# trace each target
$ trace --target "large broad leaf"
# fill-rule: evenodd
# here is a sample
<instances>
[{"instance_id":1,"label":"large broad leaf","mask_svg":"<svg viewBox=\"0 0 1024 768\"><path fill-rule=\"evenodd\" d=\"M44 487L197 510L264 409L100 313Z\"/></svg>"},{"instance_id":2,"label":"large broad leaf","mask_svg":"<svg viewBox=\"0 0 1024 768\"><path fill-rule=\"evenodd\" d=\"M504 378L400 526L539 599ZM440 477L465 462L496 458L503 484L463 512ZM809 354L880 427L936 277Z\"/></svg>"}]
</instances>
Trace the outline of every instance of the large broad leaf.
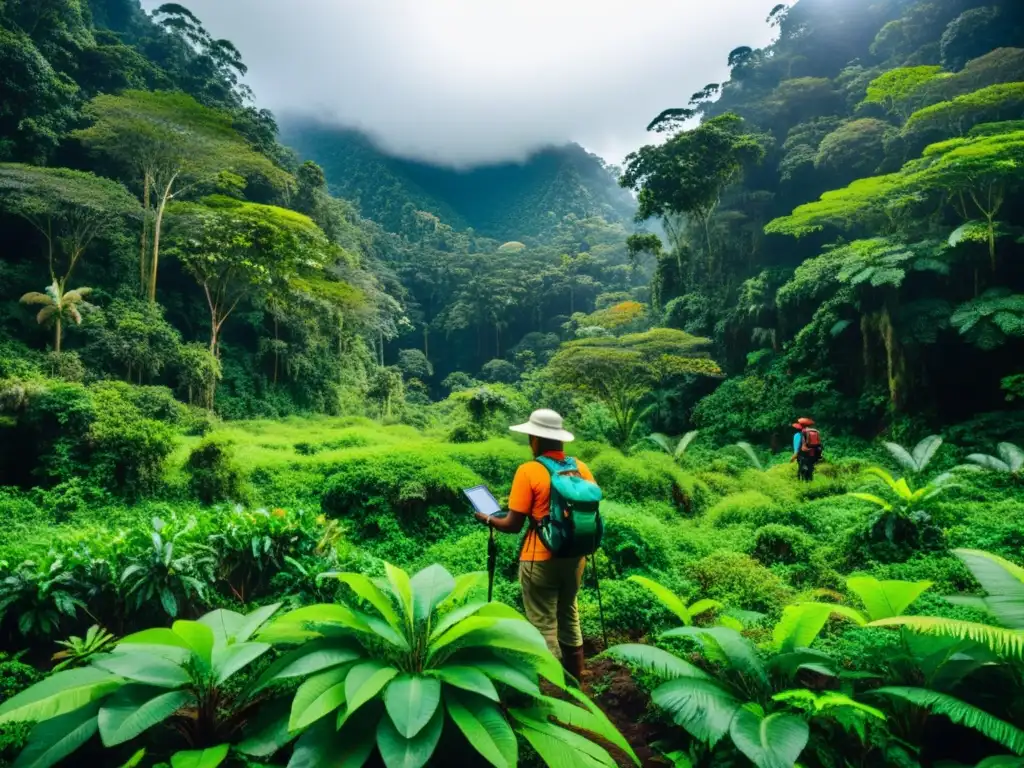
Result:
<instances>
[{"instance_id":1,"label":"large broad leaf","mask_svg":"<svg viewBox=\"0 0 1024 768\"><path fill-rule=\"evenodd\" d=\"M904 616L872 622L869 626L903 626L916 632L924 634L972 641L983 645L998 656L1024 661L1024 632L984 624L927 616Z\"/></svg>"},{"instance_id":2,"label":"large broad leaf","mask_svg":"<svg viewBox=\"0 0 1024 768\"><path fill-rule=\"evenodd\" d=\"M1024 630L1024 569L996 555L978 550L958 549L953 552L962 560L985 590L987 594L984 600L985 607L1002 625L1011 629Z\"/></svg>"},{"instance_id":3,"label":"large broad leaf","mask_svg":"<svg viewBox=\"0 0 1024 768\"><path fill-rule=\"evenodd\" d=\"M198 622L210 628L213 634L216 646L225 646L232 642L245 620L245 615L225 609L217 609L202 616Z\"/></svg>"},{"instance_id":4,"label":"large broad leaf","mask_svg":"<svg viewBox=\"0 0 1024 768\"><path fill-rule=\"evenodd\" d=\"M246 737L236 745L236 750L243 754L259 758L269 758L289 743L296 736L288 728L290 705L286 700L280 699L270 704L261 707L256 718L246 729Z\"/></svg>"},{"instance_id":5,"label":"large broad leaf","mask_svg":"<svg viewBox=\"0 0 1024 768\"><path fill-rule=\"evenodd\" d=\"M58 672L0 704L0 723L19 721L30 721L41 722L69 713L106 696L125 684L124 679L97 668L85 667Z\"/></svg>"},{"instance_id":6,"label":"large broad leaf","mask_svg":"<svg viewBox=\"0 0 1024 768\"><path fill-rule=\"evenodd\" d=\"M305 681L298 689L293 699L289 723L289 730L296 731L308 726L336 709L345 703L345 678L348 673L348 668L336 668L319 674Z\"/></svg>"},{"instance_id":7,"label":"large broad leaf","mask_svg":"<svg viewBox=\"0 0 1024 768\"><path fill-rule=\"evenodd\" d=\"M571 731L542 720L531 718L514 709L511 713L517 723L516 732L523 736L538 753L548 768L617 768L617 763L604 748L587 738Z\"/></svg>"},{"instance_id":8,"label":"large broad leaf","mask_svg":"<svg viewBox=\"0 0 1024 768\"><path fill-rule=\"evenodd\" d=\"M98 729L97 717L100 703L95 701L85 706L61 716L50 719L35 726L31 732L27 745L22 751L14 764L14 768L50 768L71 754L94 736Z\"/></svg>"},{"instance_id":9,"label":"large broad leaf","mask_svg":"<svg viewBox=\"0 0 1024 768\"><path fill-rule=\"evenodd\" d=\"M886 448L904 471L915 473L918 471L918 465L911 453L898 444L891 442L884 442Z\"/></svg>"},{"instance_id":10,"label":"large broad leaf","mask_svg":"<svg viewBox=\"0 0 1024 768\"><path fill-rule=\"evenodd\" d=\"M1024 450L1015 444L1007 442L1002 442L997 445L997 450L999 454L1008 466L1011 473L1017 473L1024 469Z\"/></svg>"},{"instance_id":11,"label":"large broad leaf","mask_svg":"<svg viewBox=\"0 0 1024 768\"><path fill-rule=\"evenodd\" d=\"M281 607L282 603L275 603L257 609L246 615L241 625L229 639L236 643L248 642L260 629L277 611Z\"/></svg>"},{"instance_id":12,"label":"large broad leaf","mask_svg":"<svg viewBox=\"0 0 1024 768\"><path fill-rule=\"evenodd\" d=\"M104 745L110 747L125 743L173 715L178 710L195 702L193 695L187 691L170 691L143 685L132 684L123 688L103 703L99 713L99 731Z\"/></svg>"},{"instance_id":13,"label":"large broad leaf","mask_svg":"<svg viewBox=\"0 0 1024 768\"><path fill-rule=\"evenodd\" d=\"M362 655L362 651L352 646L340 644L334 639L321 639L311 641L275 661L260 677L254 689L259 690L277 681L309 675L358 660Z\"/></svg>"},{"instance_id":14,"label":"large broad leaf","mask_svg":"<svg viewBox=\"0 0 1024 768\"><path fill-rule=\"evenodd\" d=\"M459 623L431 645L429 657L433 658L440 652L457 642L463 647L479 647L498 648L536 655L550 655L550 651L539 631L527 622L511 619L498 619L490 617L472 617Z\"/></svg>"},{"instance_id":15,"label":"large broad leaf","mask_svg":"<svg viewBox=\"0 0 1024 768\"><path fill-rule=\"evenodd\" d=\"M192 646L183 638L168 628L154 628L129 635L121 639L118 645L166 645L192 651Z\"/></svg>"},{"instance_id":16,"label":"large broad leaf","mask_svg":"<svg viewBox=\"0 0 1024 768\"><path fill-rule=\"evenodd\" d=\"M495 702L500 702L498 693L490 678L481 670L472 666L463 666L452 664L428 671L428 673L436 677L447 685L480 695Z\"/></svg>"},{"instance_id":17,"label":"large broad leaf","mask_svg":"<svg viewBox=\"0 0 1024 768\"><path fill-rule=\"evenodd\" d=\"M346 584L354 591L357 596L371 604L394 630L398 632L403 632L404 628L389 596L375 584L373 580L363 574L355 573L339 573L333 575L340 581Z\"/></svg>"},{"instance_id":18,"label":"large broad leaf","mask_svg":"<svg viewBox=\"0 0 1024 768\"><path fill-rule=\"evenodd\" d=\"M398 733L407 739L411 739L419 733L433 717L440 704L441 686L439 680L431 677L404 674L397 677L391 681L386 690L384 699L386 709Z\"/></svg>"},{"instance_id":19,"label":"large broad leaf","mask_svg":"<svg viewBox=\"0 0 1024 768\"><path fill-rule=\"evenodd\" d=\"M217 686L222 684L233 675L270 650L271 646L265 643L243 642L223 647L215 647L212 657L212 669Z\"/></svg>"},{"instance_id":20,"label":"large broad leaf","mask_svg":"<svg viewBox=\"0 0 1024 768\"><path fill-rule=\"evenodd\" d=\"M190 683L191 679L187 671L181 666L161 657L138 653L116 653L94 658L91 664L97 668L132 681L169 689L179 688Z\"/></svg>"},{"instance_id":21,"label":"large broad leaf","mask_svg":"<svg viewBox=\"0 0 1024 768\"><path fill-rule=\"evenodd\" d=\"M795 715L779 713L761 717L747 709L742 708L737 711L730 728L730 734L736 747L759 768L793 768L799 756L807 744L809 736L809 727L803 719Z\"/></svg>"},{"instance_id":22,"label":"large broad leaf","mask_svg":"<svg viewBox=\"0 0 1024 768\"><path fill-rule=\"evenodd\" d=\"M702 679L711 679L705 672L694 665L668 652L656 647L640 644L624 644L611 647L605 653L628 664L650 672L663 679L672 679L682 677L688 677Z\"/></svg>"},{"instance_id":23,"label":"large broad leaf","mask_svg":"<svg viewBox=\"0 0 1024 768\"><path fill-rule=\"evenodd\" d=\"M346 676L345 686L347 705L347 711L349 715L374 698L398 675L399 671L394 667L375 660L370 660L353 666Z\"/></svg>"},{"instance_id":24,"label":"large broad leaf","mask_svg":"<svg viewBox=\"0 0 1024 768\"><path fill-rule=\"evenodd\" d=\"M955 723L974 729L1018 755L1024 754L1024 731L978 708L952 696L926 689L907 687L886 687L872 691L870 695L876 695L904 701L927 710L933 714L946 716Z\"/></svg>"},{"instance_id":25,"label":"large broad leaf","mask_svg":"<svg viewBox=\"0 0 1024 768\"><path fill-rule=\"evenodd\" d=\"M447 610L465 600L470 593L477 589L481 589L487 585L487 572L472 572L455 577L455 587L445 600L438 606L440 610Z\"/></svg>"},{"instance_id":26,"label":"large broad leaf","mask_svg":"<svg viewBox=\"0 0 1024 768\"><path fill-rule=\"evenodd\" d=\"M379 711L366 709L359 713L339 731L331 720L322 720L306 731L298 740L287 768L361 768L369 758L376 744L376 727L381 715Z\"/></svg>"},{"instance_id":27,"label":"large broad leaf","mask_svg":"<svg viewBox=\"0 0 1024 768\"><path fill-rule=\"evenodd\" d=\"M492 765L498 768L511 768L517 765L518 757L518 749L515 734L496 705L479 697L468 697L450 689L445 692L445 702L449 716L464 735L469 744Z\"/></svg>"},{"instance_id":28,"label":"large broad leaf","mask_svg":"<svg viewBox=\"0 0 1024 768\"><path fill-rule=\"evenodd\" d=\"M377 730L377 745L383 760L387 768L422 768L431 758L440 739L444 720L444 709L438 706L434 712L432 719L411 738L404 737L396 728L390 717L381 717Z\"/></svg>"},{"instance_id":29,"label":"large broad leaf","mask_svg":"<svg viewBox=\"0 0 1024 768\"><path fill-rule=\"evenodd\" d=\"M800 603L785 607L782 617L773 631L773 641L776 649L783 652L810 646L820 633L831 616L836 615L851 619L860 626L866 623L864 617L858 612L846 606L836 604L814 603Z\"/></svg>"},{"instance_id":30,"label":"large broad leaf","mask_svg":"<svg viewBox=\"0 0 1024 768\"><path fill-rule=\"evenodd\" d=\"M448 571L439 565L435 564L424 569L413 576L410 582L414 597L414 621L419 622L426 621L430 617L434 610L455 588L455 580Z\"/></svg>"},{"instance_id":31,"label":"large broad leaf","mask_svg":"<svg viewBox=\"0 0 1024 768\"><path fill-rule=\"evenodd\" d=\"M742 704L735 696L714 682L689 678L679 678L662 684L652 692L652 699L655 704L668 712L675 722L696 738L713 746L728 732L733 716Z\"/></svg>"},{"instance_id":32,"label":"large broad leaf","mask_svg":"<svg viewBox=\"0 0 1024 768\"><path fill-rule=\"evenodd\" d=\"M318 604L300 608L282 615L265 626L259 633L260 640L268 642L300 642L312 635L320 634L317 630L301 631L306 627L324 625L335 625L361 632L367 631L368 627L351 608L338 604Z\"/></svg>"},{"instance_id":33,"label":"large broad leaf","mask_svg":"<svg viewBox=\"0 0 1024 768\"><path fill-rule=\"evenodd\" d=\"M545 719L554 718L559 724L601 739L617 748L639 767L640 761L630 745L601 709L581 691L575 688L568 688L567 693L577 702L574 704L560 699L544 698L542 707L546 714Z\"/></svg>"},{"instance_id":34,"label":"large broad leaf","mask_svg":"<svg viewBox=\"0 0 1024 768\"><path fill-rule=\"evenodd\" d=\"M405 571L385 562L386 576L393 592L402 608L406 624L411 630L414 612L412 586L409 576Z\"/></svg>"},{"instance_id":35,"label":"large broad leaf","mask_svg":"<svg viewBox=\"0 0 1024 768\"><path fill-rule=\"evenodd\" d=\"M900 615L926 590L932 586L932 582L880 581L872 577L856 577L847 579L847 587L858 596L866 607L869 620L874 621Z\"/></svg>"},{"instance_id":36,"label":"large broad leaf","mask_svg":"<svg viewBox=\"0 0 1024 768\"><path fill-rule=\"evenodd\" d=\"M212 654L214 643L214 633L210 627L197 621L178 620L172 626L173 632L183 638L190 646L194 655L198 659L209 669L212 662Z\"/></svg>"},{"instance_id":37,"label":"large broad leaf","mask_svg":"<svg viewBox=\"0 0 1024 768\"><path fill-rule=\"evenodd\" d=\"M684 602L670 590L650 579L640 576L631 576L627 579L641 586L649 591L687 627L692 624L691 614Z\"/></svg>"},{"instance_id":38,"label":"large broad leaf","mask_svg":"<svg viewBox=\"0 0 1024 768\"><path fill-rule=\"evenodd\" d=\"M727 627L684 627L667 631L661 637L693 637L700 642L706 656L714 662L723 664L764 686L768 684L766 671L754 645L735 630Z\"/></svg>"},{"instance_id":39,"label":"large broad leaf","mask_svg":"<svg viewBox=\"0 0 1024 768\"><path fill-rule=\"evenodd\" d=\"M500 661L483 661L475 663L474 667L496 682L503 684L515 690L535 698L541 695L539 687L537 674L530 674L516 666Z\"/></svg>"},{"instance_id":40,"label":"large broad leaf","mask_svg":"<svg viewBox=\"0 0 1024 768\"><path fill-rule=\"evenodd\" d=\"M200 750L179 752L171 756L171 768L218 768L227 757L230 745L223 744L216 747Z\"/></svg>"}]
</instances>

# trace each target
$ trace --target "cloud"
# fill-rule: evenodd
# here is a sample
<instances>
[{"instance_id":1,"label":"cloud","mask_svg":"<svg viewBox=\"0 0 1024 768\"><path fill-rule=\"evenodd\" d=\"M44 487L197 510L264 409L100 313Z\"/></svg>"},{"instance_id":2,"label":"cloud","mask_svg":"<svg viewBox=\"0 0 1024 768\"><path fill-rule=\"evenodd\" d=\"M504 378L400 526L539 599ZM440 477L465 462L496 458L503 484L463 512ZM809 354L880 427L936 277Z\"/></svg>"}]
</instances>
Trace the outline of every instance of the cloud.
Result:
<instances>
[{"instance_id":1,"label":"cloud","mask_svg":"<svg viewBox=\"0 0 1024 768\"><path fill-rule=\"evenodd\" d=\"M281 118L308 116L364 130L394 154L453 165L520 159L539 146L575 141L614 162L652 138L643 131L648 121L666 107L684 105L692 92L727 77L726 55L738 45L765 45L772 35L764 20L774 0L391 0L184 0L214 36L229 38L239 47L250 69L248 79L261 106L271 107ZM144 0L148 10L160 4L155 0Z\"/></svg>"}]
</instances>

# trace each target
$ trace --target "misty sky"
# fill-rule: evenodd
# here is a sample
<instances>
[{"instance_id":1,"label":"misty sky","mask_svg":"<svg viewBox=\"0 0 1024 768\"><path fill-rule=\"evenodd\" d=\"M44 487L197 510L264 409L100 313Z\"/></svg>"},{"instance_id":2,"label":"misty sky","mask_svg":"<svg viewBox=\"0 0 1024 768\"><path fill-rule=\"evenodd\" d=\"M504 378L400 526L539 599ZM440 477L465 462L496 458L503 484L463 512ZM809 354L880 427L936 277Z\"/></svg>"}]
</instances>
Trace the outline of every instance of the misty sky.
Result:
<instances>
[{"instance_id":1,"label":"misty sky","mask_svg":"<svg viewBox=\"0 0 1024 768\"><path fill-rule=\"evenodd\" d=\"M650 119L668 106L683 106L692 93L727 76L726 55L738 45L764 46L772 35L764 20L777 0L286 0L183 0L214 36L230 38L242 51L259 104L273 109L279 115L308 114L369 132L388 150L410 157L456 165L515 159L542 145L575 141L612 162L654 137L643 131ZM162 0L143 0L149 10Z\"/></svg>"}]
</instances>

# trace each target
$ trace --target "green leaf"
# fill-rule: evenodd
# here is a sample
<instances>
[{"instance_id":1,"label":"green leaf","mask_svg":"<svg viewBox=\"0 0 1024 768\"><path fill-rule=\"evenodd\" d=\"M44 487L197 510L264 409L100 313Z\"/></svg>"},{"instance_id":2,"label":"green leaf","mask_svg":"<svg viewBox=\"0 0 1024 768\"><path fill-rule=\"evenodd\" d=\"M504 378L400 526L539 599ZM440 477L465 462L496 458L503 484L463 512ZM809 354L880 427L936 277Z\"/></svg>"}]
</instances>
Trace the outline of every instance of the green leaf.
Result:
<instances>
[{"instance_id":1,"label":"green leaf","mask_svg":"<svg viewBox=\"0 0 1024 768\"><path fill-rule=\"evenodd\" d=\"M455 589L455 581L449 572L440 565L434 564L422 570L413 576L410 583L414 598L414 621L419 622L428 620L436 607Z\"/></svg>"},{"instance_id":2,"label":"green leaf","mask_svg":"<svg viewBox=\"0 0 1024 768\"><path fill-rule=\"evenodd\" d=\"M984 624L927 616L904 616L876 621L868 625L873 627L892 626L903 626L915 632L923 634L969 640L983 645L998 656L1024 661L1024 632L996 627Z\"/></svg>"},{"instance_id":3,"label":"green leaf","mask_svg":"<svg viewBox=\"0 0 1024 768\"><path fill-rule=\"evenodd\" d=\"M286 654L272 664L260 677L255 686L255 690L259 690L277 681L304 676L355 661L362 657L362 652L350 646L338 644L337 640L327 638L310 641L297 649Z\"/></svg>"},{"instance_id":4,"label":"green leaf","mask_svg":"<svg viewBox=\"0 0 1024 768\"><path fill-rule=\"evenodd\" d=\"M441 736L444 719L444 710L437 706L430 721L411 738L404 737L396 728L390 716L381 718L377 730L377 745L386 768L423 768L433 755Z\"/></svg>"},{"instance_id":5,"label":"green leaf","mask_svg":"<svg viewBox=\"0 0 1024 768\"><path fill-rule=\"evenodd\" d=\"M346 584L354 591L357 596L371 604L394 630L398 632L403 632L404 628L401 620L395 610L390 598L367 576L357 573L339 573L333 575L340 581Z\"/></svg>"},{"instance_id":6,"label":"green leaf","mask_svg":"<svg viewBox=\"0 0 1024 768\"><path fill-rule=\"evenodd\" d=\"M110 747L125 743L173 715L179 709L195 702L193 695L187 691L169 691L144 685L133 684L126 686L104 702L99 713L99 730L104 746Z\"/></svg>"},{"instance_id":7,"label":"green leaf","mask_svg":"<svg viewBox=\"0 0 1024 768\"><path fill-rule=\"evenodd\" d=\"M649 591L686 626L690 626L692 622L691 614L684 603L673 592L654 581L641 576L628 576L628 580L641 586Z\"/></svg>"},{"instance_id":8,"label":"green leaf","mask_svg":"<svg viewBox=\"0 0 1024 768\"><path fill-rule=\"evenodd\" d=\"M431 720L440 703L441 683L435 678L406 674L397 677L391 681L385 692L385 707L399 734L408 739L412 739Z\"/></svg>"},{"instance_id":9,"label":"green leaf","mask_svg":"<svg viewBox=\"0 0 1024 768\"><path fill-rule=\"evenodd\" d=\"M497 706L491 702L482 700L478 697L467 697L450 689L445 692L445 702L449 716L466 738L467 742L492 765L498 768L512 768L518 764L518 748L515 734Z\"/></svg>"},{"instance_id":10,"label":"green leaf","mask_svg":"<svg viewBox=\"0 0 1024 768\"><path fill-rule=\"evenodd\" d=\"M996 555L978 550L958 549L953 552L963 561L987 593L985 600L986 609L1003 625L1011 629L1024 630L1024 569Z\"/></svg>"},{"instance_id":11,"label":"green leaf","mask_svg":"<svg viewBox=\"0 0 1024 768\"><path fill-rule=\"evenodd\" d=\"M806 746L809 736L809 727L803 719L794 715L779 713L772 714L763 718L743 707L736 712L730 727L730 734L736 747L754 763L757 768L792 768Z\"/></svg>"},{"instance_id":12,"label":"green leaf","mask_svg":"<svg viewBox=\"0 0 1024 768\"><path fill-rule=\"evenodd\" d=\"M218 768L227 757L230 745L223 744L216 747L195 751L183 751L172 755L170 760L171 768Z\"/></svg>"},{"instance_id":13,"label":"green leaf","mask_svg":"<svg viewBox=\"0 0 1024 768\"><path fill-rule=\"evenodd\" d=\"M337 668L319 674L305 681L297 690L293 699L289 723L289 731L296 731L308 726L336 709L345 703L345 678L348 673L348 668Z\"/></svg>"},{"instance_id":14,"label":"green leaf","mask_svg":"<svg viewBox=\"0 0 1024 768\"><path fill-rule=\"evenodd\" d=\"M875 504L884 510L889 511L892 509L892 505L884 499L876 495L872 494L857 492L849 492L847 495L857 499Z\"/></svg>"},{"instance_id":15,"label":"green leaf","mask_svg":"<svg viewBox=\"0 0 1024 768\"><path fill-rule=\"evenodd\" d=\"M212 654L214 643L214 633L210 627L196 621L178 620L172 626L172 631L188 643L194 655L209 669L212 662Z\"/></svg>"},{"instance_id":16,"label":"green leaf","mask_svg":"<svg viewBox=\"0 0 1024 768\"><path fill-rule=\"evenodd\" d=\"M460 622L478 613L489 604L480 600L459 607L441 616L439 620L432 630L429 639L431 643L446 632L449 629Z\"/></svg>"},{"instance_id":17,"label":"green leaf","mask_svg":"<svg viewBox=\"0 0 1024 768\"><path fill-rule=\"evenodd\" d=\"M791 651L797 648L809 647L818 636L831 616L838 615L851 619L860 626L866 623L862 615L848 607L836 604L812 603L799 603L785 608L781 619L773 630L773 641L776 649L782 652Z\"/></svg>"},{"instance_id":18,"label":"green leaf","mask_svg":"<svg viewBox=\"0 0 1024 768\"><path fill-rule=\"evenodd\" d=\"M272 637L279 633L286 636L290 632L312 625L336 625L362 632L367 631L367 627L354 611L345 605L335 604L319 604L300 608L282 615L266 626L260 633L260 639L264 640L263 635L268 634ZM312 630L313 635L318 634L317 630ZM303 633L296 633L300 638Z\"/></svg>"},{"instance_id":19,"label":"green leaf","mask_svg":"<svg viewBox=\"0 0 1024 768\"><path fill-rule=\"evenodd\" d=\"M95 735L98 729L97 717L100 703L95 701L85 706L63 715L41 722L32 729L27 744L14 763L14 768L49 768L73 753Z\"/></svg>"},{"instance_id":20,"label":"green leaf","mask_svg":"<svg viewBox=\"0 0 1024 768\"><path fill-rule=\"evenodd\" d=\"M261 708L255 721L246 728L246 737L235 746L237 751L248 756L260 758L269 758L289 743L296 735L288 730L290 708L286 700L278 700L267 707Z\"/></svg>"},{"instance_id":21,"label":"green leaf","mask_svg":"<svg viewBox=\"0 0 1024 768\"><path fill-rule=\"evenodd\" d=\"M455 577L455 588L448 596L438 607L440 609L447 609L451 606L460 602L466 598L473 590L485 586L487 582L487 576L486 572L473 572L464 574Z\"/></svg>"},{"instance_id":22,"label":"green leaf","mask_svg":"<svg viewBox=\"0 0 1024 768\"><path fill-rule=\"evenodd\" d=\"M1024 731L978 708L952 696L927 689L908 687L886 687L873 690L871 694L897 699L925 709L933 714L946 716L953 722L975 730L979 732L1018 755L1024 754Z\"/></svg>"},{"instance_id":23,"label":"green leaf","mask_svg":"<svg viewBox=\"0 0 1024 768\"><path fill-rule=\"evenodd\" d=\"M541 693L537 681L536 673L531 676L520 669L499 661L484 661L473 664L476 668L493 680L532 697L539 697Z\"/></svg>"},{"instance_id":24,"label":"green leaf","mask_svg":"<svg viewBox=\"0 0 1024 768\"><path fill-rule=\"evenodd\" d=\"M500 698L494 685L484 672L473 666L447 665L427 672L435 676L448 685L483 696L495 702L499 702Z\"/></svg>"},{"instance_id":25,"label":"green leaf","mask_svg":"<svg viewBox=\"0 0 1024 768\"><path fill-rule=\"evenodd\" d=\"M511 713L517 722L516 732L523 736L540 756L548 768L617 768L617 763L604 748L583 736L550 723L526 717L516 709Z\"/></svg>"},{"instance_id":26,"label":"green leaf","mask_svg":"<svg viewBox=\"0 0 1024 768\"><path fill-rule=\"evenodd\" d=\"M124 680L105 671L91 666L57 672L0 704L0 723L19 721L41 722L69 713L105 696L124 685Z\"/></svg>"},{"instance_id":27,"label":"green leaf","mask_svg":"<svg viewBox=\"0 0 1024 768\"><path fill-rule=\"evenodd\" d=\"M559 699L545 698L544 705L559 724L569 727L577 731L581 730L590 735L594 735L615 746L639 767L640 761L630 745L601 709L581 691L575 688L570 688L566 691L577 701L575 706Z\"/></svg>"},{"instance_id":28,"label":"green leaf","mask_svg":"<svg viewBox=\"0 0 1024 768\"><path fill-rule=\"evenodd\" d=\"M350 714L378 695L398 674L398 670L394 667L375 660L371 660L353 666L347 675L345 684L346 698L348 703L347 712Z\"/></svg>"},{"instance_id":29,"label":"green leaf","mask_svg":"<svg viewBox=\"0 0 1024 768\"><path fill-rule=\"evenodd\" d=\"M171 689L179 688L190 683L191 679L187 671L181 666L161 657L136 652L134 653L117 653L96 657L91 661L94 667L135 682Z\"/></svg>"},{"instance_id":30,"label":"green leaf","mask_svg":"<svg viewBox=\"0 0 1024 768\"><path fill-rule=\"evenodd\" d=\"M872 577L855 577L847 579L847 587L859 597L866 607L868 619L873 621L900 615L925 591L932 586L932 582L880 581Z\"/></svg>"},{"instance_id":31,"label":"green leaf","mask_svg":"<svg viewBox=\"0 0 1024 768\"><path fill-rule=\"evenodd\" d=\"M189 642L168 628L155 628L132 634L122 638L118 644L118 648L125 645L153 645L157 646L164 645L184 649L191 652L193 649Z\"/></svg>"},{"instance_id":32,"label":"green leaf","mask_svg":"<svg viewBox=\"0 0 1024 768\"><path fill-rule=\"evenodd\" d=\"M413 596L410 578L405 571L385 562L385 568L387 579L403 610L407 626L411 629L414 615Z\"/></svg>"},{"instance_id":33,"label":"green leaf","mask_svg":"<svg viewBox=\"0 0 1024 768\"><path fill-rule=\"evenodd\" d=\"M753 644L734 629L726 627L684 627L666 631L661 637L693 637L699 641L706 656L714 662L723 664L764 686L768 685L767 675L762 662Z\"/></svg>"},{"instance_id":34,"label":"green leaf","mask_svg":"<svg viewBox=\"0 0 1024 768\"><path fill-rule=\"evenodd\" d=\"M728 732L734 714L743 704L731 694L713 681L688 678L679 678L662 684L652 692L652 701L671 715L674 722L696 738L713 746Z\"/></svg>"},{"instance_id":35,"label":"green leaf","mask_svg":"<svg viewBox=\"0 0 1024 768\"><path fill-rule=\"evenodd\" d=\"M367 709L360 712L339 731L330 720L321 720L306 731L298 740L287 768L361 768L369 758L376 745L376 727L380 713Z\"/></svg>"},{"instance_id":36,"label":"green leaf","mask_svg":"<svg viewBox=\"0 0 1024 768\"><path fill-rule=\"evenodd\" d=\"M272 647L267 643L243 642L224 647L216 647L213 652L212 661L212 670L215 676L216 685L221 685L233 675L267 652Z\"/></svg>"},{"instance_id":37,"label":"green leaf","mask_svg":"<svg viewBox=\"0 0 1024 768\"><path fill-rule=\"evenodd\" d=\"M120 768L135 768L139 765L146 754L146 749L142 748L135 752L129 760L123 764Z\"/></svg>"},{"instance_id":38,"label":"green leaf","mask_svg":"<svg viewBox=\"0 0 1024 768\"><path fill-rule=\"evenodd\" d=\"M611 647L606 651L608 655L652 673L663 679L672 679L682 677L687 677L711 680L710 676L702 670L690 663L668 652L654 646L639 644L625 644Z\"/></svg>"},{"instance_id":39,"label":"green leaf","mask_svg":"<svg viewBox=\"0 0 1024 768\"><path fill-rule=\"evenodd\" d=\"M550 654L542 635L529 623L511 619L498 619L490 617L472 617L459 623L437 640L431 644L428 658L432 658L456 642L460 642L462 646L481 646L497 648L532 654Z\"/></svg>"},{"instance_id":40,"label":"green leaf","mask_svg":"<svg viewBox=\"0 0 1024 768\"><path fill-rule=\"evenodd\" d=\"M943 443L943 438L938 435L931 435L921 440L914 449L912 457L918 472L923 472Z\"/></svg>"}]
</instances>

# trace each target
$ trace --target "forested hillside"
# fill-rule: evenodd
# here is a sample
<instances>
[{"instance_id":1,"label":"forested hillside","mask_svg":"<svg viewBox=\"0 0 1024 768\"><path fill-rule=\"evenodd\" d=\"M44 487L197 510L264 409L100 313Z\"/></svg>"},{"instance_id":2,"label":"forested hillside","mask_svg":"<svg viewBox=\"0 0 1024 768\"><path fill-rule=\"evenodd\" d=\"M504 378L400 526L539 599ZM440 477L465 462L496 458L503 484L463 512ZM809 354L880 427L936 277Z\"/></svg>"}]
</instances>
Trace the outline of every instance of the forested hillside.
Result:
<instances>
[{"instance_id":1,"label":"forested hillside","mask_svg":"<svg viewBox=\"0 0 1024 768\"><path fill-rule=\"evenodd\" d=\"M643 148L628 160L623 182L639 190L642 215L663 216L671 238L660 259L653 292L667 325L714 337L720 359L735 376L696 408L695 423L731 433L768 435L792 412L812 410L842 426L872 433L894 416L910 414L937 425L1002 408L1020 394L1019 362L1024 352L1021 183L1024 58L1024 8L1020 3L807 1L774 9L768 21L778 29L778 41L763 51L740 46L730 53L731 79L694 95L687 105L666 110L650 128L675 133L664 146ZM679 123L701 117L701 128L678 133Z\"/></svg>"}]
</instances>

